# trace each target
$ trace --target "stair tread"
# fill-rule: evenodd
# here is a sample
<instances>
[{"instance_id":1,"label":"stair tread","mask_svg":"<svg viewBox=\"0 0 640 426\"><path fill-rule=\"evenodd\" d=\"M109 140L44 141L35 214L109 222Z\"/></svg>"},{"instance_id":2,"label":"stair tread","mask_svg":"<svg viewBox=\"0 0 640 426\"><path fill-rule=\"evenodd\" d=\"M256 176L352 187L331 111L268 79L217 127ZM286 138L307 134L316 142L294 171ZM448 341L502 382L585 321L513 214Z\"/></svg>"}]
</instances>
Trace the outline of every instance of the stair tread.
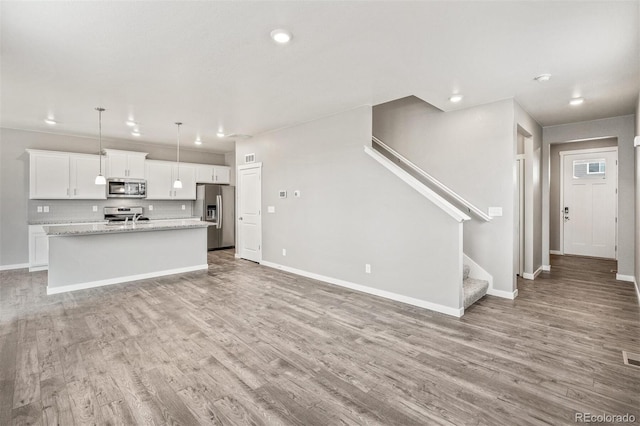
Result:
<instances>
[{"instance_id":1,"label":"stair tread","mask_svg":"<svg viewBox=\"0 0 640 426\"><path fill-rule=\"evenodd\" d=\"M489 284L488 281L471 278L466 278L463 282L464 308L467 308L485 295L488 289Z\"/></svg>"}]
</instances>

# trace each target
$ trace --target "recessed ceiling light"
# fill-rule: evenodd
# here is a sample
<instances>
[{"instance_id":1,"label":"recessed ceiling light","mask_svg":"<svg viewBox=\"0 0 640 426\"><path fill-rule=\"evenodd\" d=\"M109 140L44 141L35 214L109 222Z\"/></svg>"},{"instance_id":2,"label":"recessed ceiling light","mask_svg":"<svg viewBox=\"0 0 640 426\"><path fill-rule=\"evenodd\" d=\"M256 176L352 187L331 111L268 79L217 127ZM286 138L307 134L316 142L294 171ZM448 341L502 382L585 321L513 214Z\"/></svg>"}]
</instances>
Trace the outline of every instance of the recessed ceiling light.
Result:
<instances>
[{"instance_id":1,"label":"recessed ceiling light","mask_svg":"<svg viewBox=\"0 0 640 426\"><path fill-rule=\"evenodd\" d=\"M284 29L274 29L270 34L272 39L276 42L280 44L285 44L289 42L292 38L292 33Z\"/></svg>"},{"instance_id":2,"label":"recessed ceiling light","mask_svg":"<svg viewBox=\"0 0 640 426\"><path fill-rule=\"evenodd\" d=\"M225 133L223 132L217 132L216 134L218 138L222 138L225 137Z\"/></svg>"},{"instance_id":3,"label":"recessed ceiling light","mask_svg":"<svg viewBox=\"0 0 640 426\"><path fill-rule=\"evenodd\" d=\"M44 120L44 122L50 125L54 125L58 123L52 118L48 118Z\"/></svg>"},{"instance_id":4,"label":"recessed ceiling light","mask_svg":"<svg viewBox=\"0 0 640 426\"><path fill-rule=\"evenodd\" d=\"M142 136L141 135L141 133L139 131L135 130L133 131L132 131L131 135L135 136L136 137Z\"/></svg>"},{"instance_id":5,"label":"recessed ceiling light","mask_svg":"<svg viewBox=\"0 0 640 426\"><path fill-rule=\"evenodd\" d=\"M455 103L460 102L463 98L464 97L460 94L454 94L448 99L452 102Z\"/></svg>"},{"instance_id":6,"label":"recessed ceiling light","mask_svg":"<svg viewBox=\"0 0 640 426\"><path fill-rule=\"evenodd\" d=\"M570 105L575 106L580 105L584 103L585 99L581 97L575 97L577 98L572 98L569 103Z\"/></svg>"},{"instance_id":7,"label":"recessed ceiling light","mask_svg":"<svg viewBox=\"0 0 640 426\"><path fill-rule=\"evenodd\" d=\"M203 144L202 143L201 139L199 138L197 138L194 142L194 144L199 145Z\"/></svg>"},{"instance_id":8,"label":"recessed ceiling light","mask_svg":"<svg viewBox=\"0 0 640 426\"><path fill-rule=\"evenodd\" d=\"M132 120L128 120L127 122L126 120L126 125L130 127L132 127L136 126L137 123L136 122Z\"/></svg>"},{"instance_id":9,"label":"recessed ceiling light","mask_svg":"<svg viewBox=\"0 0 640 426\"><path fill-rule=\"evenodd\" d=\"M545 82L550 80L551 76L551 74L547 73L543 73L545 74L540 74L533 79L539 82Z\"/></svg>"}]
</instances>

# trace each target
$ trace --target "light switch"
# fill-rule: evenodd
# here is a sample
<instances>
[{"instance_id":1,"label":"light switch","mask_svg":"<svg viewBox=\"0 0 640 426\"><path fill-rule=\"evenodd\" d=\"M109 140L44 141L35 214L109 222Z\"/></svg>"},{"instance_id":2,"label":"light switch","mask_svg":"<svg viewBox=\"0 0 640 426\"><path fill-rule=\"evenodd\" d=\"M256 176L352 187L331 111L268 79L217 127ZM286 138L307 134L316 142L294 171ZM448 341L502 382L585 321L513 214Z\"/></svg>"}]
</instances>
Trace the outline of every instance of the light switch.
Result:
<instances>
[{"instance_id":1,"label":"light switch","mask_svg":"<svg viewBox=\"0 0 640 426\"><path fill-rule=\"evenodd\" d=\"M181 205L181 209L184 210L186 209L186 207L183 203L183 205Z\"/></svg>"},{"instance_id":2,"label":"light switch","mask_svg":"<svg viewBox=\"0 0 640 426\"><path fill-rule=\"evenodd\" d=\"M153 211L153 205L149 205L148 208L149 211Z\"/></svg>"},{"instance_id":3,"label":"light switch","mask_svg":"<svg viewBox=\"0 0 640 426\"><path fill-rule=\"evenodd\" d=\"M489 207L488 210L488 215L492 217L498 217L503 216L503 212L502 207Z\"/></svg>"},{"instance_id":4,"label":"light switch","mask_svg":"<svg viewBox=\"0 0 640 426\"><path fill-rule=\"evenodd\" d=\"M268 206L268 213L275 213L275 206Z\"/></svg>"},{"instance_id":5,"label":"light switch","mask_svg":"<svg viewBox=\"0 0 640 426\"><path fill-rule=\"evenodd\" d=\"M300 198L301 196L301 191L299 190L295 190L294 193L294 197L296 198Z\"/></svg>"}]
</instances>

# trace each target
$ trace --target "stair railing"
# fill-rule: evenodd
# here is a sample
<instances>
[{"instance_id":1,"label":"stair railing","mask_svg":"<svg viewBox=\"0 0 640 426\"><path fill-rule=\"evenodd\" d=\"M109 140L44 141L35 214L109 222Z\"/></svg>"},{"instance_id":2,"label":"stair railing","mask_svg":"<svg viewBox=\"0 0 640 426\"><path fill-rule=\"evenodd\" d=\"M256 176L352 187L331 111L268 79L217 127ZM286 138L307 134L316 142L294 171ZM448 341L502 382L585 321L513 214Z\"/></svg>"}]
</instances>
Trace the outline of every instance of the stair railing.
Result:
<instances>
[{"instance_id":1,"label":"stair railing","mask_svg":"<svg viewBox=\"0 0 640 426\"><path fill-rule=\"evenodd\" d=\"M485 213L477 207L462 197L438 180L424 171L412 162L392 148L374 136L373 135L372 141L383 149L388 152L409 168L426 180L432 185L440 190L449 197L465 207L471 212L483 220L487 222L491 221L492 217Z\"/></svg>"}]
</instances>

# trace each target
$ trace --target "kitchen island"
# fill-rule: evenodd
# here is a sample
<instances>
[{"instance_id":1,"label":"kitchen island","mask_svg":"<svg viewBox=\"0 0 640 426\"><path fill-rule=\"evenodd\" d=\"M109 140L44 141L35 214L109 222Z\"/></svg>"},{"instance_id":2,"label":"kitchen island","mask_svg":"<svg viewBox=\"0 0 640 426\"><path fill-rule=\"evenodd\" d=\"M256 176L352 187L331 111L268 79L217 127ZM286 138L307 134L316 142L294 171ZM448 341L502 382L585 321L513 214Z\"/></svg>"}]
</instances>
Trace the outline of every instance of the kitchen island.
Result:
<instances>
[{"instance_id":1,"label":"kitchen island","mask_svg":"<svg viewBox=\"0 0 640 426\"><path fill-rule=\"evenodd\" d=\"M113 224L103 223L95 224L43 227L49 238L49 258L47 294L53 294L125 282L167 275L207 269L207 232L208 222L178 219L174 220Z\"/></svg>"}]
</instances>

